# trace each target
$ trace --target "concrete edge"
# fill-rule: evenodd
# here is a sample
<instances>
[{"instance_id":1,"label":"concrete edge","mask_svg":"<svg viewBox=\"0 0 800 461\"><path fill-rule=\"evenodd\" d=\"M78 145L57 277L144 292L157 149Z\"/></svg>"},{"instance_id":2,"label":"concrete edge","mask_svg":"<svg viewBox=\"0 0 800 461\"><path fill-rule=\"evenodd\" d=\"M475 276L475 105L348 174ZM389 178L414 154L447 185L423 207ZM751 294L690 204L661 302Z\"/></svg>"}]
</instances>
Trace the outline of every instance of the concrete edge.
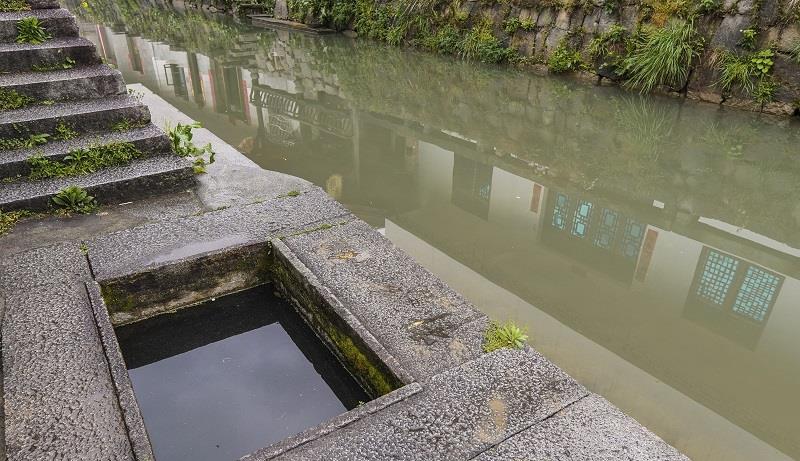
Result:
<instances>
[{"instance_id":1,"label":"concrete edge","mask_svg":"<svg viewBox=\"0 0 800 461\"><path fill-rule=\"evenodd\" d=\"M155 459L150 441L138 403L136 399L124 359L105 304L102 297L99 284L95 282L85 282L86 288L91 306L99 332L103 349L108 363L113 384L116 390L118 400L132 450L137 461L154 461Z\"/></svg>"},{"instance_id":2,"label":"concrete edge","mask_svg":"<svg viewBox=\"0 0 800 461\"><path fill-rule=\"evenodd\" d=\"M161 265L148 267L134 273L106 279L98 278L102 296L111 314L111 323L117 326L183 308L212 298L229 294L265 283L264 257L268 248L268 241L255 239L244 243L194 255L174 261L169 261ZM88 257L91 265L91 249Z\"/></svg>"},{"instance_id":3,"label":"concrete edge","mask_svg":"<svg viewBox=\"0 0 800 461\"><path fill-rule=\"evenodd\" d=\"M364 353L377 361L376 365L383 365L391 376L397 380L396 384L408 384L414 382L414 378L343 303L332 293L294 253L284 242L277 238L271 240L272 274L272 281L323 341L345 365L346 369L352 370L355 364L346 357L339 356L344 353L334 339L320 325L320 319L316 318L309 305L319 304L323 309L327 308L340 328L352 339L359 339ZM385 389L378 389L371 383L365 383L366 378L356 373L352 373L358 382L374 396L385 393Z\"/></svg>"},{"instance_id":4,"label":"concrete edge","mask_svg":"<svg viewBox=\"0 0 800 461\"><path fill-rule=\"evenodd\" d=\"M298 434L244 456L239 461L266 461L279 456L300 446L318 439L346 426L415 395L423 389L419 383L411 383L371 401Z\"/></svg>"}]
</instances>

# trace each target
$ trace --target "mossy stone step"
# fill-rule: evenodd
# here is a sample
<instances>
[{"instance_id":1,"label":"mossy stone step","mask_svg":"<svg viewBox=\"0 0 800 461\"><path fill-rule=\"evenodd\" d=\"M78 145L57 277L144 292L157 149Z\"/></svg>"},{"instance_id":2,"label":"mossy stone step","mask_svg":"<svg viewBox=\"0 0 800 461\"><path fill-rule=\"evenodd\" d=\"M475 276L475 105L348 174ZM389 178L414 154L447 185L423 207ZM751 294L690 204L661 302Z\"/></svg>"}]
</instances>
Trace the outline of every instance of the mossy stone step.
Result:
<instances>
[{"instance_id":1,"label":"mossy stone step","mask_svg":"<svg viewBox=\"0 0 800 461\"><path fill-rule=\"evenodd\" d=\"M100 64L101 60L97 54L93 43L83 38L75 37L71 38L56 38L38 45L10 43L0 43L0 73L19 72L30 72L38 69L61 70L83 66Z\"/></svg>"},{"instance_id":2,"label":"mossy stone step","mask_svg":"<svg viewBox=\"0 0 800 461\"><path fill-rule=\"evenodd\" d=\"M66 9L43 9L41 10L35 10L11 13L0 13L0 43L15 43L18 36L18 32L17 25L20 20L30 17L35 17L39 19L43 28L52 38L65 37L78 37L78 27L74 17Z\"/></svg>"},{"instance_id":3,"label":"mossy stone step","mask_svg":"<svg viewBox=\"0 0 800 461\"><path fill-rule=\"evenodd\" d=\"M33 98L35 103L51 101L61 101L98 98L122 95L126 93L125 85L120 72L102 64L92 66L47 72L29 72L0 75L0 88Z\"/></svg>"},{"instance_id":4,"label":"mossy stone step","mask_svg":"<svg viewBox=\"0 0 800 461\"><path fill-rule=\"evenodd\" d=\"M60 8L60 4L59 4L58 0L26 0L33 10L42 9L51 9Z\"/></svg>"},{"instance_id":5,"label":"mossy stone step","mask_svg":"<svg viewBox=\"0 0 800 461\"><path fill-rule=\"evenodd\" d=\"M62 160L70 151L78 149L85 149L95 146L119 143L130 143L146 156L161 154L169 152L171 148L169 140L163 131L152 125L121 132L112 132L101 135L88 135L65 141L53 141L35 148L7 151L0 151L0 179L29 175L30 171L28 160L35 156L40 156L52 161Z\"/></svg>"},{"instance_id":6,"label":"mossy stone step","mask_svg":"<svg viewBox=\"0 0 800 461\"><path fill-rule=\"evenodd\" d=\"M0 209L7 211L24 209L34 211L46 210L52 206L52 198L61 190L72 185L84 188L101 204L111 204L136 200L164 193L173 193L194 187L194 172L190 161L170 153L137 160L128 165L105 169L89 175L66 178L58 178L36 181L20 181L9 183L0 182Z\"/></svg>"},{"instance_id":7,"label":"mossy stone step","mask_svg":"<svg viewBox=\"0 0 800 461\"><path fill-rule=\"evenodd\" d=\"M111 131L114 124L121 122L135 122L139 125L145 125L150 122L150 114L148 108L138 100L126 95L114 97L53 104L49 106L37 105L9 111L5 111L0 119L0 139L7 139L18 138L25 139L32 135L43 134L49 134L52 138L57 134L59 127L66 127L79 135L95 133L105 133Z\"/></svg>"}]
</instances>

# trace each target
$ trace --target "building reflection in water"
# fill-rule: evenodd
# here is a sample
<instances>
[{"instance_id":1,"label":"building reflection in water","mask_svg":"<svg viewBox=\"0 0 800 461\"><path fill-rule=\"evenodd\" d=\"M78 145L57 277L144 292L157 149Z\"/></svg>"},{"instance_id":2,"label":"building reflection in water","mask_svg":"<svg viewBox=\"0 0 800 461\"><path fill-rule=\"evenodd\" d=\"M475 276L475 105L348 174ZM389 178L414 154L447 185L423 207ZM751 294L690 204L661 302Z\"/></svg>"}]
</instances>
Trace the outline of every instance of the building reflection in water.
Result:
<instances>
[{"instance_id":1,"label":"building reflection in water","mask_svg":"<svg viewBox=\"0 0 800 461\"><path fill-rule=\"evenodd\" d=\"M554 131L571 132L570 126L559 127L548 103L529 115L552 128L539 132L515 123L530 107L518 101L522 78L539 99L553 94L555 104L598 104L527 77L508 77L515 84L496 90L509 115L477 110L469 122L470 96L440 109L402 100L380 106L392 95L344 88L346 75L331 71L331 54L339 47L344 57L356 51L338 38L318 39L240 29L231 48L212 53L87 23L82 30L123 73L128 83L141 82L266 167L311 179L374 226L386 228L386 235L492 316L512 318L529 326L534 345L586 385L607 397L695 459L753 460L800 457L795 418L800 409L795 393L800 386L800 250L800 207L762 198L764 177L770 190L800 183L798 169L786 172L724 158L703 161L702 150L714 146L711 131L669 157L649 147L634 160L613 157L631 143L657 139L670 122L644 123L606 141L603 123L596 126L597 144L586 142L564 156L572 139L554 137ZM786 220L772 224L756 218L743 228L741 218L772 212L779 205ZM677 124L693 125L691 107L670 109ZM507 134L497 138L485 125L499 117ZM421 94L437 82L413 79ZM449 73L457 63L438 63ZM726 177L741 181L729 188ZM533 159L525 150L542 154Z\"/></svg>"}]
</instances>

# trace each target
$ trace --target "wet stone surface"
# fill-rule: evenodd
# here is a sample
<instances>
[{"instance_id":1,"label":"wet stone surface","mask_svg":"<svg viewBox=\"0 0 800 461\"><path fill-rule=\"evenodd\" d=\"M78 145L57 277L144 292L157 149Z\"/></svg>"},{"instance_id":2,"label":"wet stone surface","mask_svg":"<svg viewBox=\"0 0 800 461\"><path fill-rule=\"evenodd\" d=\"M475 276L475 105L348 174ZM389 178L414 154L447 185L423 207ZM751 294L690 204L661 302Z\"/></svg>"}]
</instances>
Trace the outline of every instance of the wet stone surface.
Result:
<instances>
[{"instance_id":1,"label":"wet stone surface","mask_svg":"<svg viewBox=\"0 0 800 461\"><path fill-rule=\"evenodd\" d=\"M512 351L505 350L482 356L475 360L437 375L424 383L421 392L376 414L362 419L332 434L298 447L273 459L286 460L378 460L395 459L428 461L470 459L502 440L547 418L561 409L588 394L584 388L536 352Z\"/></svg>"},{"instance_id":2,"label":"wet stone surface","mask_svg":"<svg viewBox=\"0 0 800 461\"><path fill-rule=\"evenodd\" d=\"M321 282L329 288L365 326L416 379L424 380L444 370L460 364L477 356L481 351L481 344L487 321L485 315L476 310L472 305L361 220L339 226L286 238L284 242Z\"/></svg>"}]
</instances>

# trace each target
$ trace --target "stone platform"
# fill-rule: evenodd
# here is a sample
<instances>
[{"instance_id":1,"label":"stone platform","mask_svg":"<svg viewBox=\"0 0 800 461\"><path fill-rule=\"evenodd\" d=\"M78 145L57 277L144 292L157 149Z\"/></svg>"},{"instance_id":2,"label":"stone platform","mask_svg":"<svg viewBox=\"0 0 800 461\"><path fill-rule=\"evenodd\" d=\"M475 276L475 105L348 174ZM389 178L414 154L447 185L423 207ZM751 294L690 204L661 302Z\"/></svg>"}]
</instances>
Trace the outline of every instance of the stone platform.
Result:
<instances>
[{"instance_id":1,"label":"stone platform","mask_svg":"<svg viewBox=\"0 0 800 461\"><path fill-rule=\"evenodd\" d=\"M9 460L79 459L84 460L153 460L153 454L112 326L263 283L271 283L291 303L354 376L376 399L298 435L244 456L245 460L660 460L685 460L684 456L598 395L593 394L533 349L483 353L481 343L489 319L474 306L315 186L299 178L263 170L204 129L195 134L196 143L212 142L218 158L194 189L103 208L98 215L66 219L55 217L24 222L0 241L0 309L2 313L3 439ZM146 91L142 102L150 107L154 123L188 121L184 115Z\"/></svg>"}]
</instances>

